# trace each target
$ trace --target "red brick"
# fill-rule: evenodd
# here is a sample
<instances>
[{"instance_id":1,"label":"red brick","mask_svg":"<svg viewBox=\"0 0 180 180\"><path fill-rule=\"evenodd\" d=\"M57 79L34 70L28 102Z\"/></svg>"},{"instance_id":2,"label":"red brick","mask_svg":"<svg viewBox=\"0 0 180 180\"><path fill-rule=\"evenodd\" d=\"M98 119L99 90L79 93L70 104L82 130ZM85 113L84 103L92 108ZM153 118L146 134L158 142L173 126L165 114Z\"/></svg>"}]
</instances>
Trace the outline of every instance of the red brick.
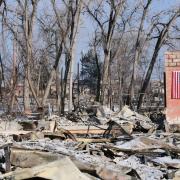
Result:
<instances>
[{"instance_id":1,"label":"red brick","mask_svg":"<svg viewBox=\"0 0 180 180\"><path fill-rule=\"evenodd\" d=\"M169 67L169 63L166 62L165 65L167 67Z\"/></svg>"},{"instance_id":2,"label":"red brick","mask_svg":"<svg viewBox=\"0 0 180 180\"><path fill-rule=\"evenodd\" d=\"M169 54L165 54L165 60L168 60L169 58Z\"/></svg>"},{"instance_id":3,"label":"red brick","mask_svg":"<svg viewBox=\"0 0 180 180\"><path fill-rule=\"evenodd\" d=\"M169 51L168 51L164 53L166 54L164 55L168 55L173 53Z\"/></svg>"},{"instance_id":4,"label":"red brick","mask_svg":"<svg viewBox=\"0 0 180 180\"><path fill-rule=\"evenodd\" d=\"M165 52L165 56L167 54L171 55L175 54L176 55L180 53L180 50L176 50L178 51L169 51Z\"/></svg>"},{"instance_id":5,"label":"red brick","mask_svg":"<svg viewBox=\"0 0 180 180\"><path fill-rule=\"evenodd\" d=\"M174 63L168 63L170 67L171 66L177 66L177 64L173 62Z\"/></svg>"},{"instance_id":6,"label":"red brick","mask_svg":"<svg viewBox=\"0 0 180 180\"><path fill-rule=\"evenodd\" d=\"M173 51L170 53L176 55L180 54L180 51Z\"/></svg>"},{"instance_id":7,"label":"red brick","mask_svg":"<svg viewBox=\"0 0 180 180\"><path fill-rule=\"evenodd\" d=\"M166 62L173 62L173 59L167 59Z\"/></svg>"},{"instance_id":8,"label":"red brick","mask_svg":"<svg viewBox=\"0 0 180 180\"><path fill-rule=\"evenodd\" d=\"M173 63L174 61L175 63L180 62L180 59L173 59Z\"/></svg>"},{"instance_id":9,"label":"red brick","mask_svg":"<svg viewBox=\"0 0 180 180\"><path fill-rule=\"evenodd\" d=\"M176 57L176 55L174 54L169 54L168 57L168 59L175 59Z\"/></svg>"}]
</instances>

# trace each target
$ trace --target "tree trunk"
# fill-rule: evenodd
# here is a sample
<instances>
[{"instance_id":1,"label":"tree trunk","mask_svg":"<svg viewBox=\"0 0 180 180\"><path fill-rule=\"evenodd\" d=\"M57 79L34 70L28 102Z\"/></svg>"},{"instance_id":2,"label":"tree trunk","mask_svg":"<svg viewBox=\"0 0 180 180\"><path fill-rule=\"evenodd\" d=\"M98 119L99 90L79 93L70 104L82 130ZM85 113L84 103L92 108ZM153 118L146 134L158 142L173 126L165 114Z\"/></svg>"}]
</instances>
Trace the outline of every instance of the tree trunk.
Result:
<instances>
[{"instance_id":1,"label":"tree trunk","mask_svg":"<svg viewBox=\"0 0 180 180\"><path fill-rule=\"evenodd\" d=\"M39 95L40 87L41 73L42 65L40 64L38 75L37 89L36 92L38 98Z\"/></svg>"},{"instance_id":2,"label":"tree trunk","mask_svg":"<svg viewBox=\"0 0 180 180\"><path fill-rule=\"evenodd\" d=\"M75 60L74 57L74 43L73 43L70 57L71 57L70 65L70 69L69 76L70 74L69 79L69 101L68 108L69 112L72 112L73 106L73 78L74 64L75 63L74 60Z\"/></svg>"},{"instance_id":3,"label":"tree trunk","mask_svg":"<svg viewBox=\"0 0 180 180\"><path fill-rule=\"evenodd\" d=\"M32 34L34 21L35 15L37 9L37 5L38 1L32 2L32 11L30 16L28 12L29 10L28 1L26 0L24 6L24 16L25 16L24 20L25 20L23 25L24 27L24 33L26 45L25 58L26 56L25 63L25 68L24 66L25 72L24 89L24 109L25 113L30 111L30 99L29 101L30 89L28 88L31 88L32 95L33 95L38 105L39 105L39 102L37 98L34 90L33 85L31 81L30 71L30 67L32 63Z\"/></svg>"},{"instance_id":4,"label":"tree trunk","mask_svg":"<svg viewBox=\"0 0 180 180\"><path fill-rule=\"evenodd\" d=\"M96 101L99 102L100 101L100 97L101 83L101 74L98 74L97 81L97 86L96 90L97 88L96 95Z\"/></svg>"},{"instance_id":5,"label":"tree trunk","mask_svg":"<svg viewBox=\"0 0 180 180\"><path fill-rule=\"evenodd\" d=\"M153 54L153 56L149 65L145 78L143 82L142 88L141 89L139 98L138 103L137 109L139 110L142 104L144 96L144 94L148 86L151 76L154 66L155 63L158 55L159 51L160 48L158 47Z\"/></svg>"},{"instance_id":6,"label":"tree trunk","mask_svg":"<svg viewBox=\"0 0 180 180\"><path fill-rule=\"evenodd\" d=\"M56 105L59 115L60 113L60 83L59 70L59 66L56 71Z\"/></svg>"},{"instance_id":7,"label":"tree trunk","mask_svg":"<svg viewBox=\"0 0 180 180\"><path fill-rule=\"evenodd\" d=\"M67 85L68 76L70 65L70 61L68 57L67 56L66 64L65 68L64 79L61 86L62 86L62 90L61 93L62 91L61 98L61 113L64 114L65 106L66 91Z\"/></svg>"},{"instance_id":8,"label":"tree trunk","mask_svg":"<svg viewBox=\"0 0 180 180\"><path fill-rule=\"evenodd\" d=\"M25 113L29 113L31 110L30 105L29 90L29 85L27 77L28 75L28 67L25 67L25 72L24 87L24 111Z\"/></svg>"},{"instance_id":9,"label":"tree trunk","mask_svg":"<svg viewBox=\"0 0 180 180\"><path fill-rule=\"evenodd\" d=\"M25 12L24 17L25 15L24 28L25 33L24 36L25 34L26 48L25 57L26 57L25 61L25 65L24 69L25 71L24 88L24 111L25 113L29 113L31 111L30 107L30 103L29 94L30 94L29 89L28 76L30 68L29 65L30 67L30 37L29 35L30 31L29 26L28 9L27 1L23 2L25 3L25 5L24 9L25 7L24 14Z\"/></svg>"},{"instance_id":10,"label":"tree trunk","mask_svg":"<svg viewBox=\"0 0 180 180\"><path fill-rule=\"evenodd\" d=\"M122 81L122 77L120 77L119 82L119 110L121 110L123 106L123 90Z\"/></svg>"},{"instance_id":11,"label":"tree trunk","mask_svg":"<svg viewBox=\"0 0 180 180\"><path fill-rule=\"evenodd\" d=\"M45 90L44 96L42 100L42 105L45 106L48 95L49 95L50 87L54 77L55 77L56 71L59 63L63 48L63 41L62 41L59 48L58 52L56 56L56 60L50 75L50 77L48 81L47 86Z\"/></svg>"},{"instance_id":12,"label":"tree trunk","mask_svg":"<svg viewBox=\"0 0 180 180\"><path fill-rule=\"evenodd\" d=\"M11 89L12 87L11 92L10 106L9 104L8 107L9 105L8 109L9 114L10 113L14 110L13 109L15 98L15 93L16 85L18 80L17 73L17 69L16 67L14 72L13 79L13 83Z\"/></svg>"},{"instance_id":13,"label":"tree trunk","mask_svg":"<svg viewBox=\"0 0 180 180\"><path fill-rule=\"evenodd\" d=\"M32 82L30 73L28 70L28 81L30 89L35 100L39 108L40 106L41 108L41 105L38 98L36 93L35 90L34 85L33 87L33 82Z\"/></svg>"},{"instance_id":14,"label":"tree trunk","mask_svg":"<svg viewBox=\"0 0 180 180\"><path fill-rule=\"evenodd\" d=\"M122 99L123 95L123 86L122 81L123 83L122 79L123 81L122 68L122 64L121 59L119 63L118 62L119 66L118 73L119 87L119 110L121 110L123 105L123 97Z\"/></svg>"},{"instance_id":15,"label":"tree trunk","mask_svg":"<svg viewBox=\"0 0 180 180\"><path fill-rule=\"evenodd\" d=\"M137 68L139 60L139 54L138 50L136 50L135 55L135 59L133 65L133 70L131 79L129 88L128 93L128 97L126 103L127 105L132 106L132 99L134 98L135 94L135 84L137 76Z\"/></svg>"},{"instance_id":16,"label":"tree trunk","mask_svg":"<svg viewBox=\"0 0 180 180\"><path fill-rule=\"evenodd\" d=\"M79 108L80 94L80 75L79 62L77 65L77 91L78 95L77 102L77 108Z\"/></svg>"},{"instance_id":17,"label":"tree trunk","mask_svg":"<svg viewBox=\"0 0 180 180\"><path fill-rule=\"evenodd\" d=\"M106 95L107 95L106 91L108 88L108 79L109 67L110 57L110 53L108 50L106 53L105 51L104 64L103 72L102 87L102 93L101 102L103 105L106 101Z\"/></svg>"},{"instance_id":18,"label":"tree trunk","mask_svg":"<svg viewBox=\"0 0 180 180\"><path fill-rule=\"evenodd\" d=\"M80 15L82 7L82 0L77 0L73 7L73 1L71 0L69 3L69 4L71 11L70 10L71 18L71 24L70 28L71 28L69 40L70 42L69 48L70 60L70 73L69 90L69 105L68 103L69 112L71 112L73 107L73 75L75 59L75 49L76 37L78 29L79 22L80 18Z\"/></svg>"},{"instance_id":19,"label":"tree trunk","mask_svg":"<svg viewBox=\"0 0 180 180\"><path fill-rule=\"evenodd\" d=\"M60 79L59 74L60 76L59 71L59 64L56 70L56 109L58 110L59 116L60 114ZM58 39L57 30L55 33L55 41L56 53L56 57L58 53Z\"/></svg>"},{"instance_id":20,"label":"tree trunk","mask_svg":"<svg viewBox=\"0 0 180 180\"><path fill-rule=\"evenodd\" d=\"M96 88L97 86L96 91L96 101L98 101L99 103L100 99L100 95L101 81L101 72L100 68L97 54L96 49L95 52L95 57L97 69L97 84Z\"/></svg>"}]
</instances>

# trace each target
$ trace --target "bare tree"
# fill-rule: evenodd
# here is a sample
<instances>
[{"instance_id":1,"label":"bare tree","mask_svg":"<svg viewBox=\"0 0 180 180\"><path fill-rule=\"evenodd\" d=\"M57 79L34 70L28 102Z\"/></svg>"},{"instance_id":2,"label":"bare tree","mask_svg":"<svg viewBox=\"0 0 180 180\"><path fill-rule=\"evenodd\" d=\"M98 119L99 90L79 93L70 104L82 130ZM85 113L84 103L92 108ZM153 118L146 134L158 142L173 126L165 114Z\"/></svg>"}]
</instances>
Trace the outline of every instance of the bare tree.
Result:
<instances>
[{"instance_id":1,"label":"bare tree","mask_svg":"<svg viewBox=\"0 0 180 180\"><path fill-rule=\"evenodd\" d=\"M69 42L68 55L68 61L70 61L70 73L69 90L69 110L71 113L72 109L72 103L73 101L72 97L73 93L73 73L75 57L75 45L76 37L78 29L79 22L80 18L80 15L82 7L82 0L76 0L76 1L74 4L72 0L69 1L69 2L71 18L71 26Z\"/></svg>"},{"instance_id":2,"label":"bare tree","mask_svg":"<svg viewBox=\"0 0 180 180\"><path fill-rule=\"evenodd\" d=\"M138 101L138 105L137 109L139 109L140 108L143 101L144 94L148 86L151 76L154 67L154 63L155 64L160 50L163 45L165 45L168 38L168 34L172 25L177 18L180 17L180 10L178 9L169 20L167 23L160 23L160 22L156 24L155 28L157 28L159 34L154 37L153 36L153 40L155 37L157 40L155 45L153 54L148 67L147 70L140 92L139 100ZM161 30L160 29L160 28L156 26L161 25L163 26Z\"/></svg>"},{"instance_id":3,"label":"bare tree","mask_svg":"<svg viewBox=\"0 0 180 180\"><path fill-rule=\"evenodd\" d=\"M102 80L102 103L104 102L105 92L108 88L107 86L109 69L110 63L110 54L112 43L114 32L114 31L117 21L119 15L122 11L125 1L126 0L121 0L115 1L116 0L114 0L107 1L107 3L108 7L109 5L110 11L107 19L103 19L102 16L102 6L103 1L100 1L99 3L94 10L87 6L87 10L90 15L95 21L98 25L100 29L102 37L103 50L104 54L104 62ZM107 23L107 27L106 29L106 25ZM105 4L105 3L103 4L104 6Z\"/></svg>"},{"instance_id":4,"label":"bare tree","mask_svg":"<svg viewBox=\"0 0 180 180\"><path fill-rule=\"evenodd\" d=\"M60 15L58 12L58 10L56 6L55 0L51 0L51 3L56 17L57 23L58 29L59 27L58 33L59 31L58 37L60 37L60 41L58 45L57 50L55 62L53 66L53 68L50 74L50 77L48 81L47 86L45 90L44 96L42 100L42 105L44 106L46 103L47 98L49 94L51 84L55 75L59 64L60 58L62 54L63 50L63 46L66 38L68 34L69 30L70 27L67 24L63 26L63 24L61 20ZM68 12L67 11L65 15L69 16Z\"/></svg>"},{"instance_id":5,"label":"bare tree","mask_svg":"<svg viewBox=\"0 0 180 180\"><path fill-rule=\"evenodd\" d=\"M26 47L26 60L24 70L25 68L25 73L24 90L24 110L25 112L30 110L29 93L29 86L31 89L32 93L37 101L38 105L40 105L39 101L38 101L35 93L34 88L31 81L30 71L30 67L32 62L32 34L35 17L36 12L37 8L38 0L35 0L31 1L32 5L32 10L29 15L28 10L29 10L28 5L28 1L26 0L24 6L25 11L23 12L25 13L24 16L24 31ZM18 1L18 2L20 6L22 5L20 1Z\"/></svg>"},{"instance_id":6,"label":"bare tree","mask_svg":"<svg viewBox=\"0 0 180 180\"><path fill-rule=\"evenodd\" d=\"M70 29L69 33L69 37L65 44L65 52L66 56L65 63L65 68L63 85L62 89L63 91L61 99L61 112L64 113L65 100L66 94L67 85L68 75L69 73L69 106L68 104L69 111L72 111L72 102L73 102L72 98L73 92L72 93L73 87L73 73L75 57L75 45L76 37L78 29L80 18L80 14L82 9L82 5L83 1L81 0L77 0L75 1L69 0L67 4L66 4L69 9L68 8L68 13L69 15L67 19L67 23L69 24Z\"/></svg>"},{"instance_id":7,"label":"bare tree","mask_svg":"<svg viewBox=\"0 0 180 180\"><path fill-rule=\"evenodd\" d=\"M97 53L98 49L97 51L100 41L98 38L98 36L96 32L95 31L95 36L93 41L92 44L94 52L96 65L97 69L97 80L96 95L96 101L100 102L98 101L100 101L100 97L101 83L101 73L100 62L99 62L100 60L98 56L98 51Z\"/></svg>"},{"instance_id":8,"label":"bare tree","mask_svg":"<svg viewBox=\"0 0 180 180\"><path fill-rule=\"evenodd\" d=\"M143 10L140 23L137 34L137 37L135 45L135 52L133 64L133 68L132 75L129 88L127 104L131 105L131 102L134 95L134 87L137 75L137 68L139 61L140 61L143 50L144 47L142 42L141 41L142 37L144 33L144 24L147 14L149 8L152 2L152 0L148 0L146 5L143 8Z\"/></svg>"},{"instance_id":9,"label":"bare tree","mask_svg":"<svg viewBox=\"0 0 180 180\"><path fill-rule=\"evenodd\" d=\"M8 21L7 17L4 17L5 21L4 20L5 24L13 35L16 41L21 48L23 53L22 55L24 67L24 72L25 76L24 81L24 110L25 112L29 112L31 108L30 107L30 102L29 98L30 94L30 87L32 92L32 93L34 96L38 105L39 105L39 103L36 97L36 96L33 85L32 83L30 73L31 75L30 68L30 67L32 63L32 39L33 27L36 13L37 9L37 5L39 0L32 0L30 4L28 0L23 1L17 0L18 8L14 11L18 11L19 12L15 12L21 17L21 25L19 26L15 24L12 22ZM17 34L16 31L18 29L14 28L17 26L21 28L21 35ZM32 8L29 7L31 6Z\"/></svg>"}]
</instances>

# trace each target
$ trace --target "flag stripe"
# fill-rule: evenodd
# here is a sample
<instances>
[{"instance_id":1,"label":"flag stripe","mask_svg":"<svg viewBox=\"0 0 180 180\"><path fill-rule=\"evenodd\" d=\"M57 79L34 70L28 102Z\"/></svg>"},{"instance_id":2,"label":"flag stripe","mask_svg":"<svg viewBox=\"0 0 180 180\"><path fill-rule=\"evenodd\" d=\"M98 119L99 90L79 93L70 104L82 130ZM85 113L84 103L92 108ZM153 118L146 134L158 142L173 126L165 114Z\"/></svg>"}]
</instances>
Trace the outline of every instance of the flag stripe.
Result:
<instances>
[{"instance_id":1,"label":"flag stripe","mask_svg":"<svg viewBox=\"0 0 180 180\"><path fill-rule=\"evenodd\" d=\"M175 88L173 88L175 81L175 79L173 75L174 75L174 72L172 72L172 87L171 85L172 88L171 93L172 91L171 95L173 99L173 96L175 92Z\"/></svg>"},{"instance_id":2,"label":"flag stripe","mask_svg":"<svg viewBox=\"0 0 180 180\"><path fill-rule=\"evenodd\" d=\"M175 98L177 98L177 72L175 72L175 88L174 86L175 90Z\"/></svg>"},{"instance_id":3,"label":"flag stripe","mask_svg":"<svg viewBox=\"0 0 180 180\"><path fill-rule=\"evenodd\" d=\"M179 81L179 77L177 72L176 71L177 79L177 84ZM179 95L179 91L177 89L177 98L179 98L178 93Z\"/></svg>"},{"instance_id":4,"label":"flag stripe","mask_svg":"<svg viewBox=\"0 0 180 180\"><path fill-rule=\"evenodd\" d=\"M172 94L171 92L172 99L180 99L180 71L173 71L172 74L172 88L171 90Z\"/></svg>"}]
</instances>

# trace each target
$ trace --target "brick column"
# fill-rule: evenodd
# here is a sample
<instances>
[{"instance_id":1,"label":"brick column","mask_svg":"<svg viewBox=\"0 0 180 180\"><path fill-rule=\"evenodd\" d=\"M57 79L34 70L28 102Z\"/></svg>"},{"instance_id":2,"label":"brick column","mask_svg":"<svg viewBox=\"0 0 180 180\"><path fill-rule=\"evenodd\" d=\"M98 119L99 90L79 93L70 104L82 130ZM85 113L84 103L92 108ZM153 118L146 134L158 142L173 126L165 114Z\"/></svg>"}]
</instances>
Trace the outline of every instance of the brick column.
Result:
<instances>
[{"instance_id":1,"label":"brick column","mask_svg":"<svg viewBox=\"0 0 180 180\"><path fill-rule=\"evenodd\" d=\"M180 51L174 51L172 52L166 52L165 55L165 67L166 85L166 119L169 125L170 124L180 124L180 99L172 99L171 95L172 87L172 72L175 71L180 71Z\"/></svg>"}]
</instances>

